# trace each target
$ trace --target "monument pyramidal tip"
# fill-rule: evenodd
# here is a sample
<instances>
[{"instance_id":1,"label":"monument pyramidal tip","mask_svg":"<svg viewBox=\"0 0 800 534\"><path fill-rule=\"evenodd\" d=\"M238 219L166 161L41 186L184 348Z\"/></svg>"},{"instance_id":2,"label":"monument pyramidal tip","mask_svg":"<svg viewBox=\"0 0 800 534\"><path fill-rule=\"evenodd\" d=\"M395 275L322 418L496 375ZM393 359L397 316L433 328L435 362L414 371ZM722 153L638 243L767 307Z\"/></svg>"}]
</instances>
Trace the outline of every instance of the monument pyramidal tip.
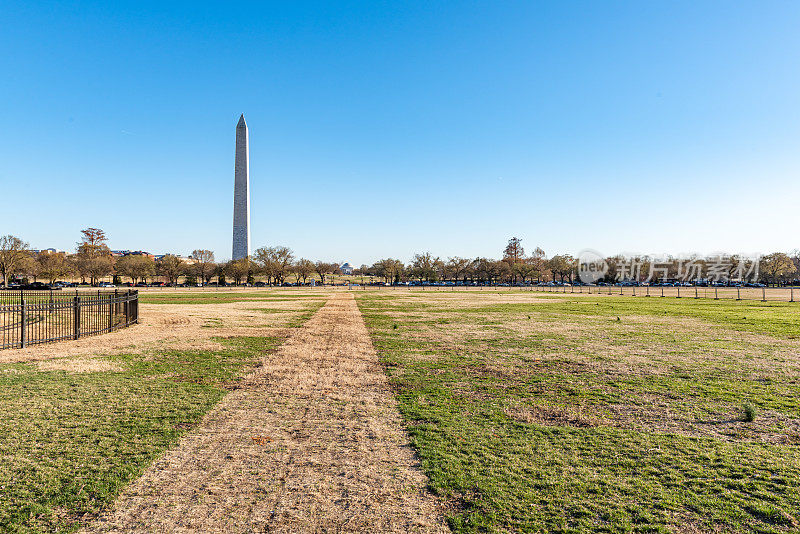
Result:
<instances>
[{"instance_id":1,"label":"monument pyramidal tip","mask_svg":"<svg viewBox=\"0 0 800 534\"><path fill-rule=\"evenodd\" d=\"M235 165L234 176L234 203L233 224L232 259L235 260L250 257L250 207L249 184L249 131L243 113L236 127Z\"/></svg>"}]
</instances>

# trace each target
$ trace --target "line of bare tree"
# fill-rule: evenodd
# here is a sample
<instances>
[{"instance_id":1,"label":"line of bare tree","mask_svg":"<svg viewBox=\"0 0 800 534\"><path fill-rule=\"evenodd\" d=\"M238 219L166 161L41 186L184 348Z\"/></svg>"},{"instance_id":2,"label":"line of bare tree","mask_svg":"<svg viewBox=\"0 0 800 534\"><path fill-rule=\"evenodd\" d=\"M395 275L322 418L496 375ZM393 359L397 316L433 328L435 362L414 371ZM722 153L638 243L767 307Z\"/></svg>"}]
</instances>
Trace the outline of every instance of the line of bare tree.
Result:
<instances>
[{"instance_id":1,"label":"line of bare tree","mask_svg":"<svg viewBox=\"0 0 800 534\"><path fill-rule=\"evenodd\" d=\"M169 254L157 258L144 253L134 253L115 258L108 246L106 233L97 227L81 230L81 238L72 254L48 251L31 252L29 245L14 235L0 236L0 272L5 287L13 278L42 279L51 282L68 277L79 277L82 283L96 284L99 280L112 276L129 280L133 283L152 281L160 277L165 283L176 285L180 279L187 285L205 285L212 282L241 284L264 283L270 285L282 285L288 282L299 284L333 282L340 273L339 263L296 258L290 248L283 246L261 247L249 258L217 263L212 250L196 249L187 259ZM411 281L426 282L450 281L468 283L534 283L550 281L575 282L578 270L578 260L569 254L558 254L548 258L539 246L527 255L519 238L512 237L503 250L501 259L451 257L443 259L428 252L416 254L409 264L394 258L386 258L354 270L353 274L364 282L366 277L389 284L397 284ZM762 257L758 265L758 277L763 283L780 284L796 281L800 270L800 250L789 254L777 252ZM656 259L645 256L636 258L616 256L604 259L609 267L603 281L611 282L622 278L643 281L655 267ZM712 267L706 257L658 259L659 278L678 279L689 264L704 273ZM721 278L736 279L736 269L752 269L752 260L731 256Z\"/></svg>"},{"instance_id":2,"label":"line of bare tree","mask_svg":"<svg viewBox=\"0 0 800 534\"><path fill-rule=\"evenodd\" d=\"M205 285L214 280L220 283L232 282L236 284L253 283L257 277L272 285L281 285L290 279L297 283L307 283L312 276L323 283L339 273L339 264L334 262L314 261L303 258L295 259L293 252L287 247L260 247L251 258L217 263L213 251L206 249L195 249L187 259L168 254L157 258L150 254L134 252L117 258L107 245L108 239L104 231L98 228L88 228L81 231L81 240L77 243L74 253L47 251L32 252L27 242L15 236L9 235L0 237L0 273L5 288L12 279L45 280L51 283L65 278L76 277L82 282L94 285L104 278L128 279L133 283L153 281L158 278L171 285L176 285L180 279L187 285Z\"/></svg>"},{"instance_id":3,"label":"line of bare tree","mask_svg":"<svg viewBox=\"0 0 800 534\"><path fill-rule=\"evenodd\" d=\"M416 254L408 264L393 258L382 259L370 266L364 265L353 273L375 277L388 284L397 284L410 281L425 282L449 281L454 282L492 284L508 283L575 282L579 270L578 259L568 254L558 254L548 258L541 248L537 247L527 256L519 238L512 237L508 242L500 259L451 257L444 259L434 256L430 252ZM649 279L679 279L690 269L695 273L707 273L714 270L716 279L735 280L746 274L755 274L757 279L764 283L776 285L798 282L800 271L800 249L789 254L777 252L760 257L757 265L753 264L754 260L733 255L718 261L698 256L689 258L653 258L646 256L632 258L620 256L604 258L609 270L600 281L609 283L624 280L643 282Z\"/></svg>"}]
</instances>

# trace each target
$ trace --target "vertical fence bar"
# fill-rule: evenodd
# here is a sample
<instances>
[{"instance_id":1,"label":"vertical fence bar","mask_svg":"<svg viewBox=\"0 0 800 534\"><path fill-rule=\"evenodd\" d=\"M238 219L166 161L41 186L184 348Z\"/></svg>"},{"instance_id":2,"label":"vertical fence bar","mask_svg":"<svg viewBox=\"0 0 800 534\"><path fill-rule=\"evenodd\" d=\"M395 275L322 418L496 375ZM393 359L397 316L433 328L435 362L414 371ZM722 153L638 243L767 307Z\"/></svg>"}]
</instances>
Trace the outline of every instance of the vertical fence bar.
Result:
<instances>
[{"instance_id":1,"label":"vertical fence bar","mask_svg":"<svg viewBox=\"0 0 800 534\"><path fill-rule=\"evenodd\" d=\"M73 313L74 317L73 326L73 339L77 340L80 336L81 321L80 320L80 311L81 307L80 302L80 297L76 295L73 301Z\"/></svg>"},{"instance_id":2,"label":"vertical fence bar","mask_svg":"<svg viewBox=\"0 0 800 534\"><path fill-rule=\"evenodd\" d=\"M766 298L765 287L762 287L762 302L766 302L767 300Z\"/></svg>"},{"instance_id":3,"label":"vertical fence bar","mask_svg":"<svg viewBox=\"0 0 800 534\"><path fill-rule=\"evenodd\" d=\"M21 297L20 314L20 340L21 348L25 349L27 345L26 326L27 321L26 318L26 303L24 297Z\"/></svg>"}]
</instances>

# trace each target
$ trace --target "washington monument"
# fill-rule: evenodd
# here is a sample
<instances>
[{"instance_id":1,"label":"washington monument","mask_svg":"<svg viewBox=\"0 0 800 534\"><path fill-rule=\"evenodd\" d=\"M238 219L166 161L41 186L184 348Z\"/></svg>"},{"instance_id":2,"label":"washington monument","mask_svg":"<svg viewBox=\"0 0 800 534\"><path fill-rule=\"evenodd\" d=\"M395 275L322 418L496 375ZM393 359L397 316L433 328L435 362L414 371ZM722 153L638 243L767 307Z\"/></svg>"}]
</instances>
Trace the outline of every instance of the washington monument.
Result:
<instances>
[{"instance_id":1,"label":"washington monument","mask_svg":"<svg viewBox=\"0 0 800 534\"><path fill-rule=\"evenodd\" d=\"M249 187L249 134L247 125L242 113L236 128L234 203L232 253L232 259L237 260L250 256L250 215L249 210L250 206Z\"/></svg>"}]
</instances>

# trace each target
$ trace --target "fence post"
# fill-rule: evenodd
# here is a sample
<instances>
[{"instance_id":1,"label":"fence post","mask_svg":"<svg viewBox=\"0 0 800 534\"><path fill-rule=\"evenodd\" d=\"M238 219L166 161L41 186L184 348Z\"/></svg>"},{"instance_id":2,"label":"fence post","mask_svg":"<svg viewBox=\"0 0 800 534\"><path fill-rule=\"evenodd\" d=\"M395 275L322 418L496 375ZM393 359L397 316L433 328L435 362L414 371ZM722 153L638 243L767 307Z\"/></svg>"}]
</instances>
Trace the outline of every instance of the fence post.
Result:
<instances>
[{"instance_id":1,"label":"fence post","mask_svg":"<svg viewBox=\"0 0 800 534\"><path fill-rule=\"evenodd\" d=\"M715 300L718 300L718 288L716 285L714 289L715 293Z\"/></svg>"},{"instance_id":2,"label":"fence post","mask_svg":"<svg viewBox=\"0 0 800 534\"><path fill-rule=\"evenodd\" d=\"M737 287L737 297L736 301L741 300L740 293L740 289L741 289L738 285Z\"/></svg>"},{"instance_id":3,"label":"fence post","mask_svg":"<svg viewBox=\"0 0 800 534\"><path fill-rule=\"evenodd\" d=\"M698 299L699 297L698 288L699 287L695 286L695 290L696 296L695 294L695 299Z\"/></svg>"},{"instance_id":4,"label":"fence post","mask_svg":"<svg viewBox=\"0 0 800 534\"><path fill-rule=\"evenodd\" d=\"M20 337L21 348L25 349L27 345L26 332L26 304L23 296L21 300L20 313L21 320L20 322L21 326Z\"/></svg>"},{"instance_id":5,"label":"fence post","mask_svg":"<svg viewBox=\"0 0 800 534\"><path fill-rule=\"evenodd\" d=\"M115 290L113 295L109 293L109 325L108 332L112 332L113 328L114 308L116 304L115 295L116 297L117 290Z\"/></svg>"},{"instance_id":6,"label":"fence post","mask_svg":"<svg viewBox=\"0 0 800 534\"><path fill-rule=\"evenodd\" d=\"M762 302L766 302L766 300L765 287L762 287Z\"/></svg>"},{"instance_id":7,"label":"fence post","mask_svg":"<svg viewBox=\"0 0 800 534\"><path fill-rule=\"evenodd\" d=\"M790 286L790 292L791 296L790 298L790 302L794 302L794 294L793 290L794 286Z\"/></svg>"},{"instance_id":8,"label":"fence post","mask_svg":"<svg viewBox=\"0 0 800 534\"><path fill-rule=\"evenodd\" d=\"M80 297L76 296L73 303L74 318L74 322L73 326L74 330L73 339L77 340L80 336L80 329L81 325L80 318Z\"/></svg>"},{"instance_id":9,"label":"fence post","mask_svg":"<svg viewBox=\"0 0 800 534\"><path fill-rule=\"evenodd\" d=\"M681 298L680 295L680 287L682 286L678 285L677 288L677 297L675 298Z\"/></svg>"},{"instance_id":10,"label":"fence post","mask_svg":"<svg viewBox=\"0 0 800 534\"><path fill-rule=\"evenodd\" d=\"M665 296L664 291L664 287L662 284L661 289L661 297L664 297Z\"/></svg>"}]
</instances>

